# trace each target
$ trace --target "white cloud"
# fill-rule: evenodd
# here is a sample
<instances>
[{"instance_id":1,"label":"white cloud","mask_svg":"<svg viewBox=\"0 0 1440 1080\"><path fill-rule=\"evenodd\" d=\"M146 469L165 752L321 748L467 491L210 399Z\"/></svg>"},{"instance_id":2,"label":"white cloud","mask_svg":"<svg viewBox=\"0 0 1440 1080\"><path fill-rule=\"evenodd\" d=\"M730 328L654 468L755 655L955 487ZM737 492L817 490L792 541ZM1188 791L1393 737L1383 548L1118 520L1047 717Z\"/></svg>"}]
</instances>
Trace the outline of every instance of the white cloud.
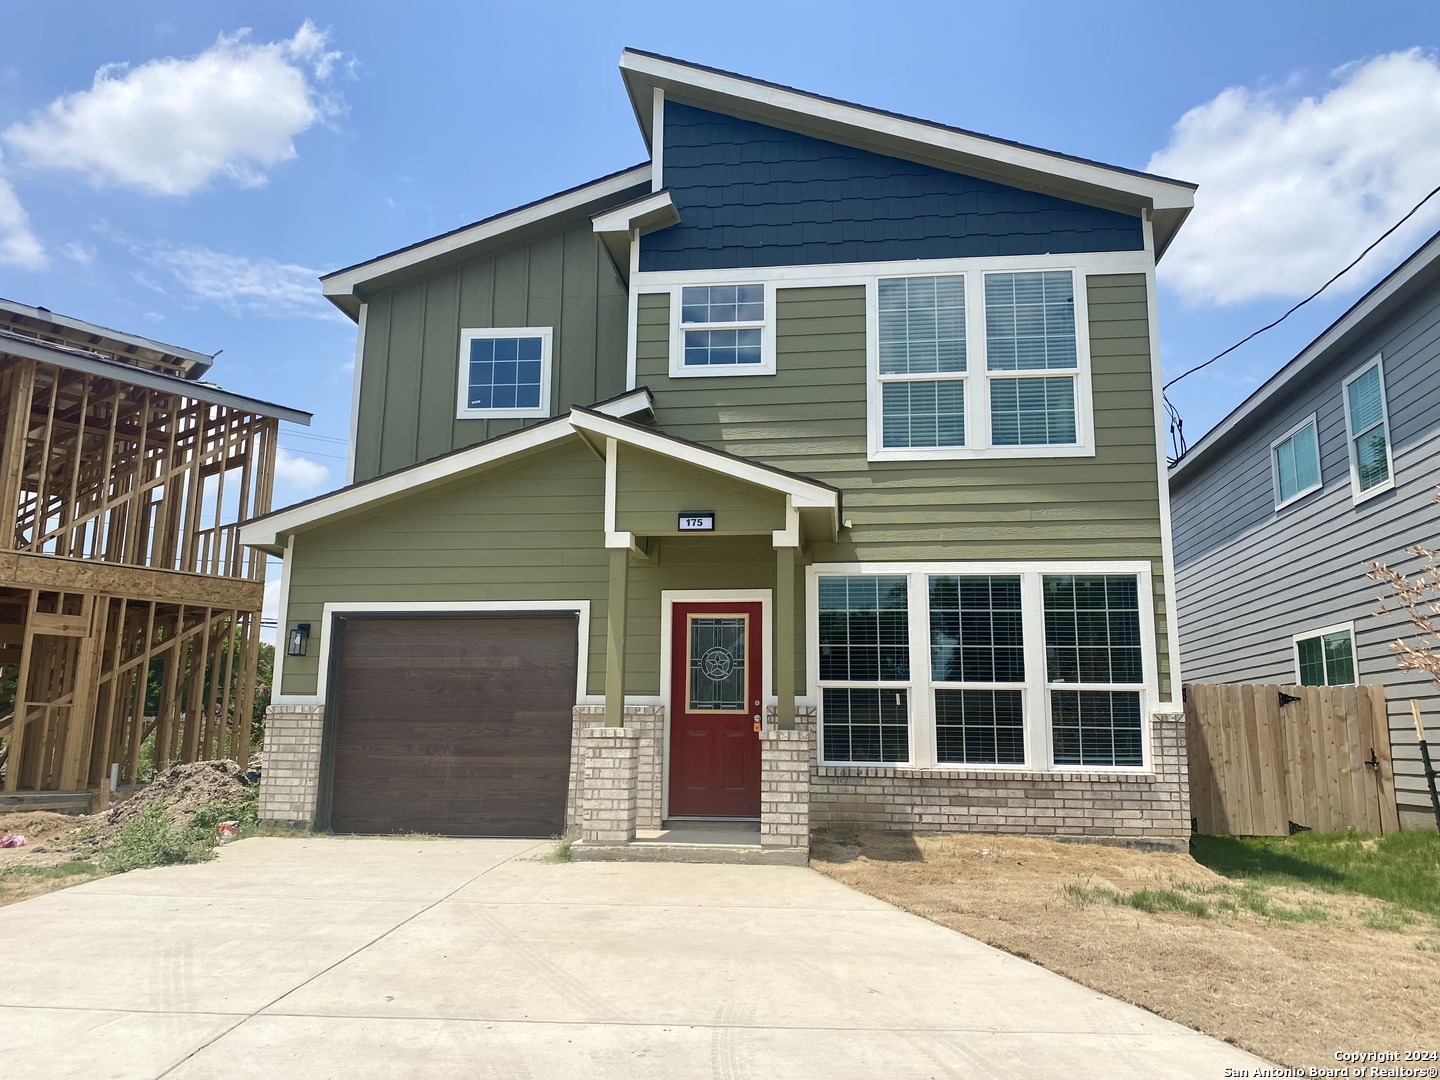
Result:
<instances>
[{"instance_id":1,"label":"white cloud","mask_svg":"<svg viewBox=\"0 0 1440 1080\"><path fill-rule=\"evenodd\" d=\"M97 253L94 247L78 241L72 241L64 246L61 251L66 257L81 265L89 265L93 263Z\"/></svg>"},{"instance_id":2,"label":"white cloud","mask_svg":"<svg viewBox=\"0 0 1440 1080\"><path fill-rule=\"evenodd\" d=\"M9 265L29 269L43 269L49 264L43 245L30 229L29 218L13 188L4 175L0 173L0 265Z\"/></svg>"},{"instance_id":3,"label":"white cloud","mask_svg":"<svg viewBox=\"0 0 1440 1080\"><path fill-rule=\"evenodd\" d=\"M280 447L277 450L275 469L276 479L285 483L297 493L305 493L317 490L325 484L329 477L329 469L325 466Z\"/></svg>"},{"instance_id":4,"label":"white cloud","mask_svg":"<svg viewBox=\"0 0 1440 1080\"><path fill-rule=\"evenodd\" d=\"M138 256L152 269L165 272L188 300L215 304L235 315L256 315L278 317L336 318L338 314L323 297L316 270L301 265L214 251L202 246L183 247L156 245L136 249ZM139 280L168 295L168 288L143 273Z\"/></svg>"},{"instance_id":5,"label":"white cloud","mask_svg":"<svg viewBox=\"0 0 1440 1080\"><path fill-rule=\"evenodd\" d=\"M61 96L27 122L13 123L2 136L33 167L84 172L94 184L132 187L151 194L184 195L199 189L220 175L248 188L268 182L267 170L296 156L294 138L341 107L324 88L342 54L326 48L329 36L307 20L290 40L257 44L248 40L248 30L220 36L213 47L191 58L164 57L133 68L108 64L97 71L91 89Z\"/></svg>"},{"instance_id":6,"label":"white cloud","mask_svg":"<svg viewBox=\"0 0 1440 1080\"><path fill-rule=\"evenodd\" d=\"M1230 305L1262 298L1297 298L1311 292L1385 231L1440 181L1440 68L1434 55L1413 48L1347 65L1330 73L1331 88L1320 96L1287 101L1283 90L1233 87L1184 115L1173 129L1170 145L1150 159L1148 170L1200 183L1195 210L1161 265L1161 279L1192 304ZM1403 247L1440 223L1440 202L1437 198L1345 281L1358 289L1365 275L1395 261Z\"/></svg>"}]
</instances>

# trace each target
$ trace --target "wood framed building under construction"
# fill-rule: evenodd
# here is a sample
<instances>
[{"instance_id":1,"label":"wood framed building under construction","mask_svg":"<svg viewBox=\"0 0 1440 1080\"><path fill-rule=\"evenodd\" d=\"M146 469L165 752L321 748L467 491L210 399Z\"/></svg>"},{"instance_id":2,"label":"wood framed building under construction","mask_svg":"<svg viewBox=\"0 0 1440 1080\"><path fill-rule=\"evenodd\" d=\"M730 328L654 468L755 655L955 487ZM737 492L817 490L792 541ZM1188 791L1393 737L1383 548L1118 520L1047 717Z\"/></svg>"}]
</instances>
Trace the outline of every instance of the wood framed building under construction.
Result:
<instances>
[{"instance_id":1,"label":"wood framed building under construction","mask_svg":"<svg viewBox=\"0 0 1440 1080\"><path fill-rule=\"evenodd\" d=\"M265 573L265 558L237 542L238 522L270 511L280 420L309 425L309 414L224 391L203 379L214 357L0 299L0 511L7 529L0 547L0 773L4 793L87 793L106 783L115 765L122 785L136 782L142 746L153 734L153 762L248 758Z\"/></svg>"}]
</instances>

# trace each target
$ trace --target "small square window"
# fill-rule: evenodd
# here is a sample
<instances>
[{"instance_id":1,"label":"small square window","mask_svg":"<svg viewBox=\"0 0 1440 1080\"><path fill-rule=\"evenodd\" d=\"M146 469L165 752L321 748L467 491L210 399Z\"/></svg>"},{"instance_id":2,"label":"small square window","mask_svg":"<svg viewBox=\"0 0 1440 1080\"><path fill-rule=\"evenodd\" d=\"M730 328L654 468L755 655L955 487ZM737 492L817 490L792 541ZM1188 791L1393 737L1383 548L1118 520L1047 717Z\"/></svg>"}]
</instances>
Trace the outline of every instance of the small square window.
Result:
<instances>
[{"instance_id":1,"label":"small square window","mask_svg":"<svg viewBox=\"0 0 1440 1080\"><path fill-rule=\"evenodd\" d=\"M1312 686L1335 685L1353 685L1357 682L1353 630L1349 625L1320 630L1308 635L1298 636L1294 639L1297 684Z\"/></svg>"},{"instance_id":2,"label":"small square window","mask_svg":"<svg viewBox=\"0 0 1440 1080\"><path fill-rule=\"evenodd\" d=\"M678 306L678 320L675 324L678 349L671 366L671 375L748 375L773 373L773 360L767 358L766 336L768 315L767 286L759 283L688 286L680 288L671 303Z\"/></svg>"},{"instance_id":3,"label":"small square window","mask_svg":"<svg viewBox=\"0 0 1440 1080\"><path fill-rule=\"evenodd\" d=\"M469 329L462 331L461 340L457 418L474 418L545 416L549 414L551 329L547 328L523 328L519 329Z\"/></svg>"}]
</instances>

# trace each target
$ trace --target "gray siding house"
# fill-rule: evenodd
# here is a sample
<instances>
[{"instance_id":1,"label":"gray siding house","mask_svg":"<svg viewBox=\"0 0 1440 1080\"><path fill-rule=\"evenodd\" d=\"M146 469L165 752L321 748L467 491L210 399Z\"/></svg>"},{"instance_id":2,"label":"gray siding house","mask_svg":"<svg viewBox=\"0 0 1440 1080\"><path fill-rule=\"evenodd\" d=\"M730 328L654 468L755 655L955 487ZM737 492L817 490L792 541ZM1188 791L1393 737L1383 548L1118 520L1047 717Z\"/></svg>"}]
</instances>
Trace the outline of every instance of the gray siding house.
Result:
<instances>
[{"instance_id":1,"label":"gray siding house","mask_svg":"<svg viewBox=\"0 0 1440 1080\"><path fill-rule=\"evenodd\" d=\"M1188 682L1335 684L1383 683L1387 691L1401 825L1428 827L1432 820L1408 701L1418 699L1431 732L1440 727L1440 693L1430 679L1398 668L1389 643L1415 634L1400 612L1381 613L1381 585L1366 575L1372 560L1410 571L1420 564L1408 547L1440 542L1440 506L1434 501L1440 481L1440 238L1437 233L1217 426L1170 470L1182 664Z\"/></svg>"},{"instance_id":2,"label":"gray siding house","mask_svg":"<svg viewBox=\"0 0 1440 1080\"><path fill-rule=\"evenodd\" d=\"M325 276L324 294L357 324L350 485L246 524L243 542L283 558L279 622L288 647L277 660L261 800L265 818L343 831L545 836L576 828L592 851L685 818L743 824L757 846L803 857L811 827L834 824L1096 836L1183 846L1189 831L1160 406L1154 268L1194 203L1192 186L640 52L625 51L619 67L649 155L643 163Z\"/></svg>"}]
</instances>

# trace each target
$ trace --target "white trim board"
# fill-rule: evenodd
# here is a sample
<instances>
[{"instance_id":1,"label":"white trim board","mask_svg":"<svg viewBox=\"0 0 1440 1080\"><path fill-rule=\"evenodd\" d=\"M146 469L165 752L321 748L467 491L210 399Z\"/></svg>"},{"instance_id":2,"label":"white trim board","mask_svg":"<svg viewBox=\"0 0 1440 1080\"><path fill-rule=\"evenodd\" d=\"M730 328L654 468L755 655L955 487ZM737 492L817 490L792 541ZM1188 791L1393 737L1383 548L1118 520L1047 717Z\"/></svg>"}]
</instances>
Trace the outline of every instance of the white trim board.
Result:
<instances>
[{"instance_id":1,"label":"white trim board","mask_svg":"<svg viewBox=\"0 0 1440 1080\"><path fill-rule=\"evenodd\" d=\"M359 310L356 347L352 385L352 395L350 415L349 445L347 449L346 484L352 484L354 480L356 457L356 448L358 443L360 406L365 341L368 319L368 302L361 302Z\"/></svg>"},{"instance_id":2,"label":"white trim board","mask_svg":"<svg viewBox=\"0 0 1440 1080\"><path fill-rule=\"evenodd\" d=\"M377 602L349 601L324 603L322 614L317 692L311 695L281 694L272 698L272 705L323 705L326 700L335 614L359 615L373 613L378 615L455 613L460 614L492 613L575 612L577 616L577 679L575 701L582 704L592 703L588 695L590 616L590 600L569 600L539 601L511 601ZM279 666L281 649L277 645L275 686L281 685ZM282 627L285 600L282 594Z\"/></svg>"}]
</instances>

